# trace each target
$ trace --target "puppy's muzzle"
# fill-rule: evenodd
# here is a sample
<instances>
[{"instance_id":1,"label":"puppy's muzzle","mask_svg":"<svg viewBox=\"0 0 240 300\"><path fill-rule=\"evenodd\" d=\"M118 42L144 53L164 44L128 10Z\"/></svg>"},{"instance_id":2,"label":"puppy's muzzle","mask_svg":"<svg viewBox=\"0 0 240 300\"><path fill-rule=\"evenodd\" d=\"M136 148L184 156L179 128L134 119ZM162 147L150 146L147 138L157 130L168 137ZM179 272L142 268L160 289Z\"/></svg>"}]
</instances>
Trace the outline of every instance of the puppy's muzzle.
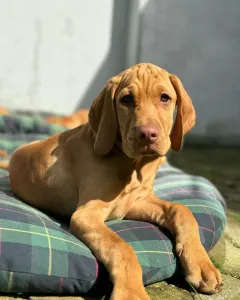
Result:
<instances>
[{"instance_id":1,"label":"puppy's muzzle","mask_svg":"<svg viewBox=\"0 0 240 300\"><path fill-rule=\"evenodd\" d=\"M144 143L149 144L154 144L158 138L160 133L158 128L154 126L139 126L141 127L136 127L137 135L138 140Z\"/></svg>"}]
</instances>

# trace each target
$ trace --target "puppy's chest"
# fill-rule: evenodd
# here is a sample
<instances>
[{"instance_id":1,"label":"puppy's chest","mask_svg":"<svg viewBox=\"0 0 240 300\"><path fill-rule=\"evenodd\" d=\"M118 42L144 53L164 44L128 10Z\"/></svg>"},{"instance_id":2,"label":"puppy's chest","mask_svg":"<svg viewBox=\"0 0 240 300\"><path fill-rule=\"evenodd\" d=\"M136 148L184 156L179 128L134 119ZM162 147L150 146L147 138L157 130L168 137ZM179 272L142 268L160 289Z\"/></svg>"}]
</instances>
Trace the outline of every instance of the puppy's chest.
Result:
<instances>
[{"instance_id":1,"label":"puppy's chest","mask_svg":"<svg viewBox=\"0 0 240 300\"><path fill-rule=\"evenodd\" d=\"M126 181L121 192L119 196L121 198L125 197L129 195L131 197L137 198L144 194L144 196L147 192L147 194L151 191L152 183L152 177L143 177L142 174L141 174L136 171L135 171L130 175L129 176L130 181L126 180Z\"/></svg>"},{"instance_id":2,"label":"puppy's chest","mask_svg":"<svg viewBox=\"0 0 240 300\"><path fill-rule=\"evenodd\" d=\"M109 203L111 213L109 215L109 220L116 219L123 219L126 214L136 202L136 201L140 201L145 198L151 193L152 189L152 185L153 179L151 178L139 178L139 174L136 173L138 172L134 172L131 176L131 180L126 183L123 187L121 191L114 200Z\"/></svg>"},{"instance_id":3,"label":"puppy's chest","mask_svg":"<svg viewBox=\"0 0 240 300\"><path fill-rule=\"evenodd\" d=\"M154 178L156 171L156 166L152 164L146 165L139 165L135 166L119 158L115 158L112 160L104 161L99 159L94 165L94 168L86 168L85 171L77 174L79 190L79 203L83 204L91 200L101 200L109 203L109 208L114 211L114 217L121 218L131 205L136 201L142 198L146 198L152 191Z\"/></svg>"},{"instance_id":4,"label":"puppy's chest","mask_svg":"<svg viewBox=\"0 0 240 300\"><path fill-rule=\"evenodd\" d=\"M135 171L131 174L131 178L130 181L126 182L122 190L119 194L119 196L114 201L118 202L119 206L125 206L125 205L129 207L135 203L135 201L138 201L147 197L152 191L154 176L144 176L144 177L136 171Z\"/></svg>"}]
</instances>

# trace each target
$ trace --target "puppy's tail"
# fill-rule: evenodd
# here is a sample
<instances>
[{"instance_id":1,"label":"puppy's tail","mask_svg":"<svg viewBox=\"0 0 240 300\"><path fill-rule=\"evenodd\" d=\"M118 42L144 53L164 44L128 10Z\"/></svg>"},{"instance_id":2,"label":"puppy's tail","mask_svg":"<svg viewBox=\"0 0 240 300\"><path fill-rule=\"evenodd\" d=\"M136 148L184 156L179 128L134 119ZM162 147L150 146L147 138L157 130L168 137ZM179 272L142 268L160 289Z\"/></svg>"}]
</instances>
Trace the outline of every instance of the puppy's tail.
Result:
<instances>
[{"instance_id":1,"label":"puppy's tail","mask_svg":"<svg viewBox=\"0 0 240 300\"><path fill-rule=\"evenodd\" d=\"M0 168L7 170L8 170L9 162L10 161L4 160L2 161L0 161ZM1 149L0 150L0 158L8 159L10 156L5 150Z\"/></svg>"},{"instance_id":2,"label":"puppy's tail","mask_svg":"<svg viewBox=\"0 0 240 300\"><path fill-rule=\"evenodd\" d=\"M8 170L9 166L9 162L7 161L0 161L0 169L3 169Z\"/></svg>"}]
</instances>

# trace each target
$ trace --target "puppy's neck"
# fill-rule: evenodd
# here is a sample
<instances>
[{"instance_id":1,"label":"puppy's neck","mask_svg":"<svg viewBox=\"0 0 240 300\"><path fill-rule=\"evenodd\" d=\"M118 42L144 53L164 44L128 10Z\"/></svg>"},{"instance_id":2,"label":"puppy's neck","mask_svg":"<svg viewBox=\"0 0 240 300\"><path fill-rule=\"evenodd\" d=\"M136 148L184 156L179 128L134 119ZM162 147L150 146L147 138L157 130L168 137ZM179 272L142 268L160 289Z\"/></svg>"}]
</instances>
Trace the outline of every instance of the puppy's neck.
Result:
<instances>
[{"instance_id":1,"label":"puppy's neck","mask_svg":"<svg viewBox=\"0 0 240 300\"><path fill-rule=\"evenodd\" d=\"M164 157L156 156L140 156L137 158L129 158L123 151L122 147L122 143L120 139L118 139L115 144L112 150L112 153L113 151L115 155L118 155L122 157L128 165L128 166L132 168L132 171L136 171L138 174L142 174L142 171L146 169L147 168L153 168L157 170L159 166L165 162L165 158Z\"/></svg>"}]
</instances>

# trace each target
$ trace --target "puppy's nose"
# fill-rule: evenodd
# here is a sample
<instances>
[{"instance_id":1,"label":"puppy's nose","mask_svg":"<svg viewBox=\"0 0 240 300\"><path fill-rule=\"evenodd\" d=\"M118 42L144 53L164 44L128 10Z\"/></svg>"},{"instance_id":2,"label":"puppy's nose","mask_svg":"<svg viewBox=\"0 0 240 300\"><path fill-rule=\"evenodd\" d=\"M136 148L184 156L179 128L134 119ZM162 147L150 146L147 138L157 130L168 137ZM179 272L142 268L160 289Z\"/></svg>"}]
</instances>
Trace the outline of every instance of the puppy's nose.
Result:
<instances>
[{"instance_id":1,"label":"puppy's nose","mask_svg":"<svg viewBox=\"0 0 240 300\"><path fill-rule=\"evenodd\" d=\"M138 135L138 137L142 140L149 141L147 142L154 143L156 141L159 135L159 131L157 127L153 126L139 126L141 127L137 127Z\"/></svg>"}]
</instances>

